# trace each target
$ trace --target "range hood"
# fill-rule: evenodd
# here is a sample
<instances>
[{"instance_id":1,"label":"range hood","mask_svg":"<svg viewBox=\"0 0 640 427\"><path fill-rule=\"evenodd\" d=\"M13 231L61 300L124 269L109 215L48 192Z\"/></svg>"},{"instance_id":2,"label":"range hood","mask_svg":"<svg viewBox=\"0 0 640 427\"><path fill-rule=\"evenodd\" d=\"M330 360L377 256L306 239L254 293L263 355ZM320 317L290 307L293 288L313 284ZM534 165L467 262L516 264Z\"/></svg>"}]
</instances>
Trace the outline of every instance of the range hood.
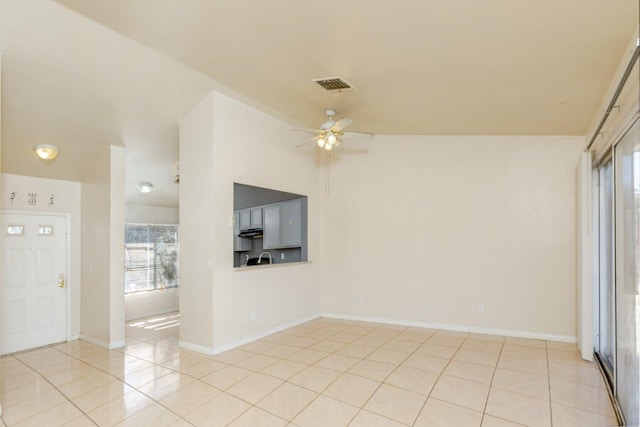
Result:
<instances>
[{"instance_id":1,"label":"range hood","mask_svg":"<svg viewBox=\"0 0 640 427\"><path fill-rule=\"evenodd\" d=\"M244 238L259 238L263 237L263 229L261 228L251 228L253 229L249 229L241 231L238 235L239 237Z\"/></svg>"}]
</instances>

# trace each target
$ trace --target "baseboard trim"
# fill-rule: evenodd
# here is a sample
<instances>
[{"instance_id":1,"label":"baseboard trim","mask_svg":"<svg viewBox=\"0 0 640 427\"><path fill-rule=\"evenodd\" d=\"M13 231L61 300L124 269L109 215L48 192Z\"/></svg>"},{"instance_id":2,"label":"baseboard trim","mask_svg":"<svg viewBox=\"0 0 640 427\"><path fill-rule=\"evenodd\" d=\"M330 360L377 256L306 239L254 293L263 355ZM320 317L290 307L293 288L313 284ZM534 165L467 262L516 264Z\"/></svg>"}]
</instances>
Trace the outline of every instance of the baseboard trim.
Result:
<instances>
[{"instance_id":1,"label":"baseboard trim","mask_svg":"<svg viewBox=\"0 0 640 427\"><path fill-rule=\"evenodd\" d=\"M125 322L136 320L148 317L157 316L170 313L177 312L179 311L179 307L174 307L176 308L171 308L155 311L142 314L138 314L132 317L128 318L125 319Z\"/></svg>"},{"instance_id":2,"label":"baseboard trim","mask_svg":"<svg viewBox=\"0 0 640 427\"><path fill-rule=\"evenodd\" d=\"M318 317L332 318L337 319L370 322L417 327L446 330L494 335L522 338L571 343L577 343L577 336L559 335L516 330L476 327L463 325L413 321L366 316L336 314L338 313L320 313Z\"/></svg>"},{"instance_id":3,"label":"baseboard trim","mask_svg":"<svg viewBox=\"0 0 640 427\"><path fill-rule=\"evenodd\" d=\"M218 346L213 348L213 354L217 354L260 339L264 337L298 325L302 324L320 317L317 313L313 315L308 316L294 320L294 321L279 325L254 335L249 336L236 341Z\"/></svg>"},{"instance_id":4,"label":"baseboard trim","mask_svg":"<svg viewBox=\"0 0 640 427\"><path fill-rule=\"evenodd\" d=\"M126 342L124 340L108 343L104 341L100 340L84 335L80 334L78 339L80 339L107 349L112 350L126 345Z\"/></svg>"},{"instance_id":5,"label":"baseboard trim","mask_svg":"<svg viewBox=\"0 0 640 427\"><path fill-rule=\"evenodd\" d=\"M179 341L178 345L180 347L190 351L196 352L208 355L212 355L215 354L212 347L208 347L184 341Z\"/></svg>"},{"instance_id":6,"label":"baseboard trim","mask_svg":"<svg viewBox=\"0 0 640 427\"><path fill-rule=\"evenodd\" d=\"M414 321L367 316L349 315L333 313L319 313L314 315L304 317L266 330L226 344L210 347L200 345L184 341L179 341L179 346L187 350L193 351L209 355L215 355L258 340L267 336L302 324L318 318L328 318L378 323L436 329L493 335L571 343L577 343L577 336L540 333L525 331L505 329L475 327L464 325Z\"/></svg>"}]
</instances>

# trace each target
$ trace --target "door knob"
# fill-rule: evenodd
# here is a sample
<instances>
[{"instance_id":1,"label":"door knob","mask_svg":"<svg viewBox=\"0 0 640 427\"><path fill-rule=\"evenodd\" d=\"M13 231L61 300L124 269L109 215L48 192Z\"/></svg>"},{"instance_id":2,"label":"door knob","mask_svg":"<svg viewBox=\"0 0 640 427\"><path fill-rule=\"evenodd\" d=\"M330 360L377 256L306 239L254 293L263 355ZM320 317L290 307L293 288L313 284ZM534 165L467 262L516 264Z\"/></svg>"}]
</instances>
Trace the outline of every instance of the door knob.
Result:
<instances>
[{"instance_id":1,"label":"door knob","mask_svg":"<svg viewBox=\"0 0 640 427\"><path fill-rule=\"evenodd\" d=\"M60 273L58 281L58 285L61 289L62 288L65 286L65 281L64 274L62 273Z\"/></svg>"}]
</instances>

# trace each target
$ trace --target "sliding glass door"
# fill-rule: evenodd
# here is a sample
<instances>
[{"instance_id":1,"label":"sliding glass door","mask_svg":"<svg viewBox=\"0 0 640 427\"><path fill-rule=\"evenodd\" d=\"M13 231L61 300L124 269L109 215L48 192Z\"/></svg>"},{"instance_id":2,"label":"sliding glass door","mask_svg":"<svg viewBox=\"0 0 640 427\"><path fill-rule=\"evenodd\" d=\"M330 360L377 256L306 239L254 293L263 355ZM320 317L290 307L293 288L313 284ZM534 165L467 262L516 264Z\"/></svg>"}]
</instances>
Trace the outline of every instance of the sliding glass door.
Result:
<instances>
[{"instance_id":1,"label":"sliding glass door","mask_svg":"<svg viewBox=\"0 0 640 427\"><path fill-rule=\"evenodd\" d=\"M613 207L614 203L613 194L613 165L611 157L598 171L598 203L599 207L598 238L599 269L598 280L599 317L598 336L596 342L596 349L604 366L605 371L613 388L615 365L615 296L613 250L614 244Z\"/></svg>"},{"instance_id":2,"label":"sliding glass door","mask_svg":"<svg viewBox=\"0 0 640 427\"><path fill-rule=\"evenodd\" d=\"M616 380L615 393L627 425L636 426L640 424L640 362L639 358L640 322L640 200L640 121L636 121L616 146L615 151L615 244L616 319L617 330L615 358L616 362L615 376Z\"/></svg>"}]
</instances>

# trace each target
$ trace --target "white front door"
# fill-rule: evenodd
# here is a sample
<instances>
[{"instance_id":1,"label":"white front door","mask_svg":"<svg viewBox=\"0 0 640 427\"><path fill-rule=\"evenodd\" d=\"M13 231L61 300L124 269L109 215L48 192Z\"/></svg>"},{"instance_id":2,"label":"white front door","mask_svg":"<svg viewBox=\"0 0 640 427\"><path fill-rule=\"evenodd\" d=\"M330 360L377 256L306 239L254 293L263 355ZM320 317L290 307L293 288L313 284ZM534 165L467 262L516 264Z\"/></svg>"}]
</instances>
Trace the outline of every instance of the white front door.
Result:
<instances>
[{"instance_id":1,"label":"white front door","mask_svg":"<svg viewBox=\"0 0 640 427\"><path fill-rule=\"evenodd\" d=\"M67 292L67 219L63 216L3 213L1 234L3 287L2 292L2 332L0 353L4 354L32 348L66 340Z\"/></svg>"}]
</instances>

